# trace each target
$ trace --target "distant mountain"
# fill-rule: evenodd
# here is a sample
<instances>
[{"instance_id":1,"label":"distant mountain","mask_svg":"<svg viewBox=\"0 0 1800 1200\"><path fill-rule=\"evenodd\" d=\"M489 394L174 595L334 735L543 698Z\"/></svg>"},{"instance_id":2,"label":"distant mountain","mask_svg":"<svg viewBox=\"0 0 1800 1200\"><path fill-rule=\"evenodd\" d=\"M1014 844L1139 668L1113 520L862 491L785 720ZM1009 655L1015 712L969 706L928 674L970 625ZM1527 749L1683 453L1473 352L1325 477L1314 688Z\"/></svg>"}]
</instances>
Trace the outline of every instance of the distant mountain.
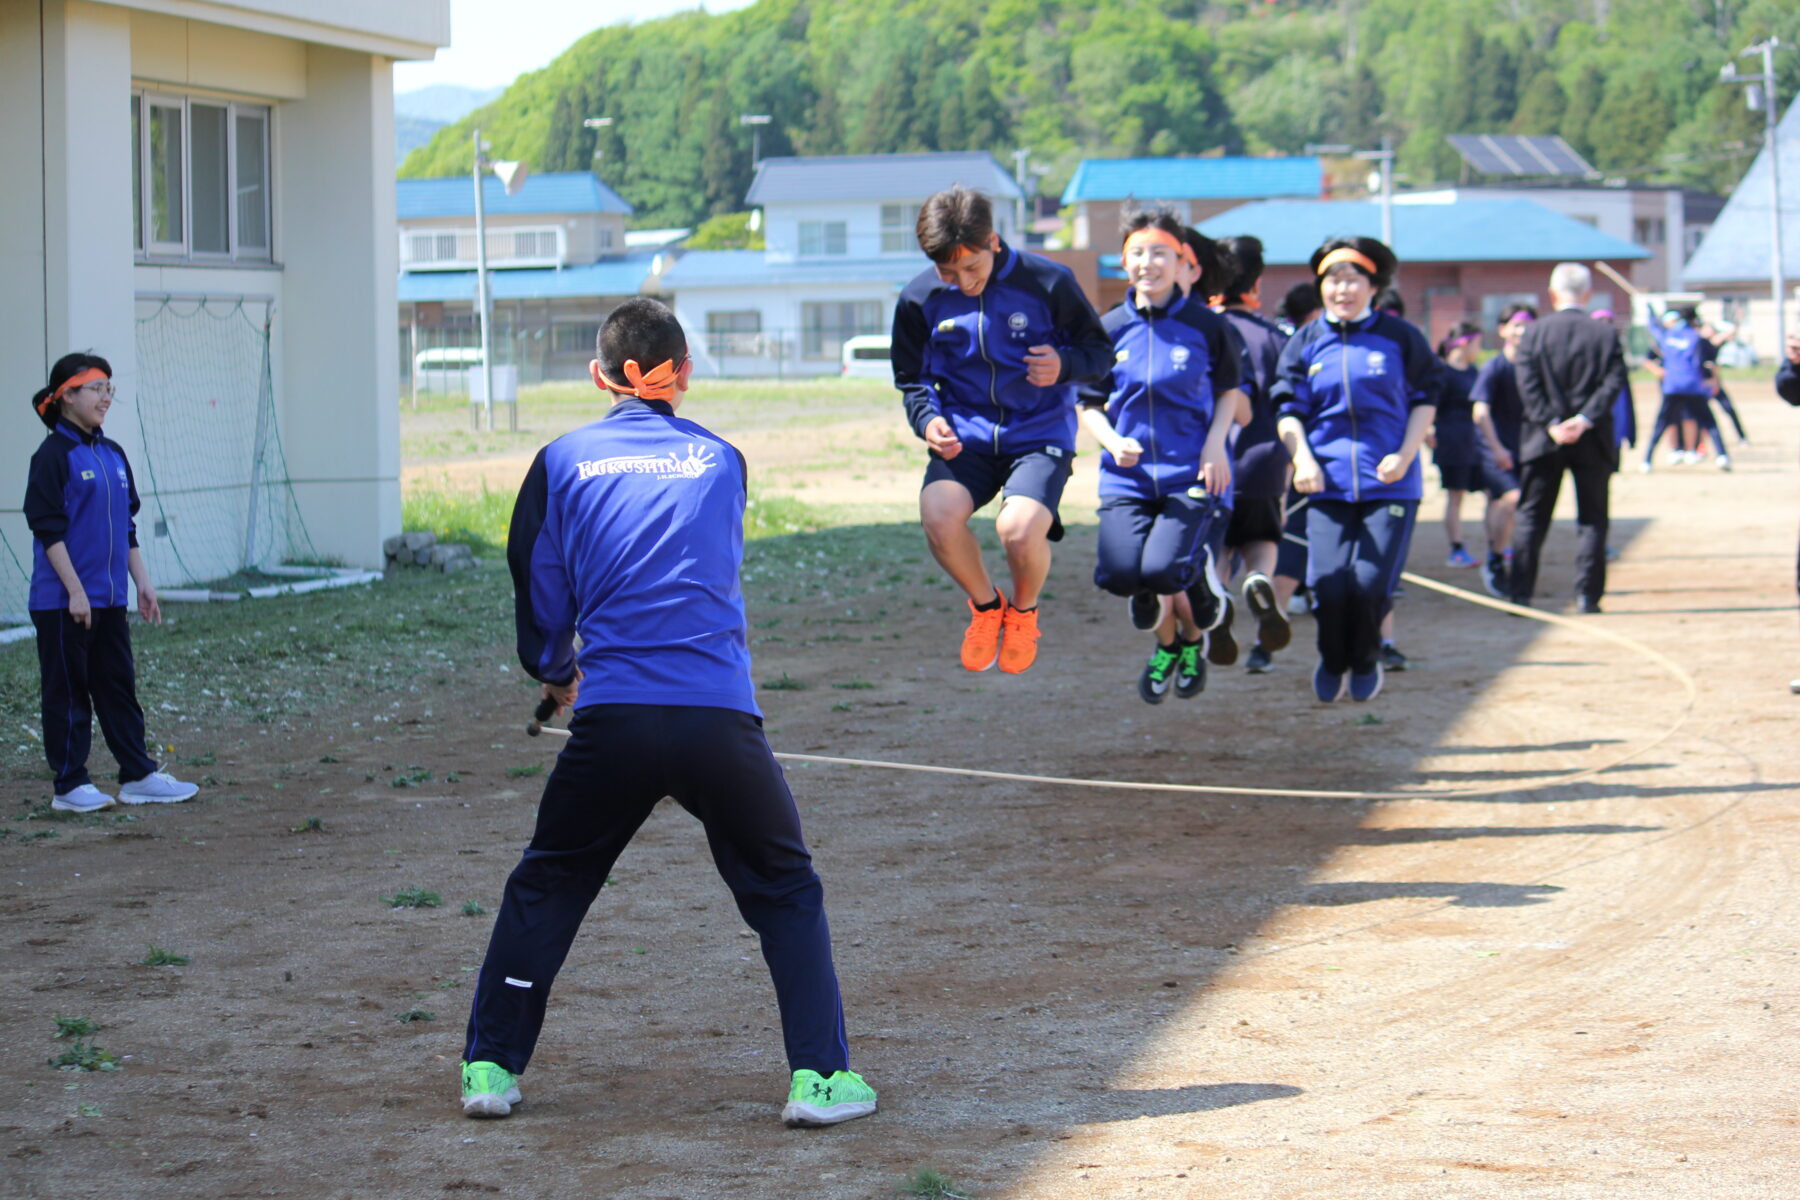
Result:
<instances>
[{"instance_id":1,"label":"distant mountain","mask_svg":"<svg viewBox=\"0 0 1800 1200\"><path fill-rule=\"evenodd\" d=\"M395 111L397 116L419 119L435 123L438 127L457 121L500 96L505 88L478 89L448 84L438 84L395 95Z\"/></svg>"},{"instance_id":2,"label":"distant mountain","mask_svg":"<svg viewBox=\"0 0 1800 1200\"><path fill-rule=\"evenodd\" d=\"M413 150L428 143L438 130L449 122L397 114L395 120L396 163L402 161Z\"/></svg>"}]
</instances>

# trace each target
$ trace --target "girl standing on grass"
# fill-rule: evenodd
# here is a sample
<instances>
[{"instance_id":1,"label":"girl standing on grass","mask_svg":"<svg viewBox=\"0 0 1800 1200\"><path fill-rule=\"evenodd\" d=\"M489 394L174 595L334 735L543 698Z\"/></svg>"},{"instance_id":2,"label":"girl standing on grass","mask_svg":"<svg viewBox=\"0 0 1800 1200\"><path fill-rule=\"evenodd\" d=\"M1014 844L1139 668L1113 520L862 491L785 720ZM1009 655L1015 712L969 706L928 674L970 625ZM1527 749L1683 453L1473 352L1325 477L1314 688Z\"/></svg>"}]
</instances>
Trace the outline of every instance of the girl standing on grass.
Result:
<instances>
[{"instance_id":1,"label":"girl standing on grass","mask_svg":"<svg viewBox=\"0 0 1800 1200\"><path fill-rule=\"evenodd\" d=\"M103 736L119 767L120 803L183 802L199 790L161 771L146 750L144 716L137 700L127 615L128 578L137 585L139 610L146 621L161 622L159 602L138 547L133 519L140 506L131 469L123 450L100 431L115 394L110 365L96 354L72 353L56 361L47 386L36 393L31 405L50 432L32 457L23 511L34 538L29 606L39 653L44 750L55 775L53 809L84 813L109 809L116 801L93 784L87 769L93 716L98 716Z\"/></svg>"}]
</instances>

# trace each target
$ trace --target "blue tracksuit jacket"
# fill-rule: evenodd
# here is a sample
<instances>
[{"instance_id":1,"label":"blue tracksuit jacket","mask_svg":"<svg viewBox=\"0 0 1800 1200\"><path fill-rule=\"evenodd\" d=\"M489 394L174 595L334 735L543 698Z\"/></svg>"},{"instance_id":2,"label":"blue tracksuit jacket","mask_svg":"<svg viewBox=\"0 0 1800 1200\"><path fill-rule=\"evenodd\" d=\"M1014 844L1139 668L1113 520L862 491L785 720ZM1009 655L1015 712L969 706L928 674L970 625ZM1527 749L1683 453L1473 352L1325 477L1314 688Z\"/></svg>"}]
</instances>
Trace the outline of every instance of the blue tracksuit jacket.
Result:
<instances>
[{"instance_id":1,"label":"blue tracksuit jacket","mask_svg":"<svg viewBox=\"0 0 1800 1200\"><path fill-rule=\"evenodd\" d=\"M1274 388L1280 417L1294 416L1306 426L1308 442L1326 477L1320 498L1332 500L1416 500L1422 497L1422 472L1417 456L1405 476L1393 483L1382 483L1375 474L1380 460L1402 447L1411 410L1435 404L1439 361L1415 326L1390 314L1377 312L1344 324L1321 316L1298 330L1283 351Z\"/></svg>"},{"instance_id":2,"label":"blue tracksuit jacket","mask_svg":"<svg viewBox=\"0 0 1800 1200\"><path fill-rule=\"evenodd\" d=\"M34 535L33 568L28 605L33 612L66 609L70 597L47 559L46 548L63 541L92 608L121 607L128 604L129 550L138 545L134 519L140 504L131 467L121 447L98 431L89 434L61 420L35 451L30 465L23 513Z\"/></svg>"},{"instance_id":3,"label":"blue tracksuit jacket","mask_svg":"<svg viewBox=\"0 0 1800 1200\"><path fill-rule=\"evenodd\" d=\"M1239 386L1243 347L1224 320L1201 303L1177 294L1166 309L1140 310L1129 291L1124 302L1107 313L1102 323L1113 348L1112 370L1102 385L1084 384L1080 392L1083 405L1103 406L1119 435L1136 439L1145 449L1136 466L1121 468L1108 451L1102 453L1099 495L1155 499L1185 492L1199 482L1202 453L1219 394ZM1229 506L1229 495L1219 499Z\"/></svg>"},{"instance_id":4,"label":"blue tracksuit jacket","mask_svg":"<svg viewBox=\"0 0 1800 1200\"><path fill-rule=\"evenodd\" d=\"M1073 452L1076 428L1075 385L1104 375L1113 351L1095 312L1067 267L1039 256L1017 252L1001 244L989 282L978 296L968 297L928 268L904 289L895 308L891 350L895 384L901 391L909 424L920 438L932 416L945 416L967 451L997 456L1020 454L1053 446ZM1041 388L1026 381L1024 356L1031 345L1052 345L1063 359L1059 382Z\"/></svg>"},{"instance_id":5,"label":"blue tracksuit jacket","mask_svg":"<svg viewBox=\"0 0 1800 1200\"><path fill-rule=\"evenodd\" d=\"M1707 376L1705 366L1716 357L1716 348L1693 327L1684 323L1665 329L1653 316L1649 329L1655 348L1653 356L1661 362L1665 372L1661 385L1663 395L1704 395L1707 390Z\"/></svg>"},{"instance_id":6,"label":"blue tracksuit jacket","mask_svg":"<svg viewBox=\"0 0 1800 1200\"><path fill-rule=\"evenodd\" d=\"M1234 452L1233 489L1235 496L1278 499L1286 496L1289 456L1278 439L1276 414L1272 391L1281 352L1289 338L1277 326L1252 312L1227 309L1221 315L1244 344L1245 352L1240 386L1251 399L1252 413L1249 424L1237 430Z\"/></svg>"},{"instance_id":7,"label":"blue tracksuit jacket","mask_svg":"<svg viewBox=\"0 0 1800 1200\"><path fill-rule=\"evenodd\" d=\"M746 486L746 464L736 448L659 401L625 399L604 418L557 438L538 453L519 492L509 532L508 561L514 581L518 652L523 667L536 679L561 685L582 671L577 708L606 703L719 707L761 716L755 703L739 579ZM571 642L577 632L582 642L578 659Z\"/></svg>"}]
</instances>

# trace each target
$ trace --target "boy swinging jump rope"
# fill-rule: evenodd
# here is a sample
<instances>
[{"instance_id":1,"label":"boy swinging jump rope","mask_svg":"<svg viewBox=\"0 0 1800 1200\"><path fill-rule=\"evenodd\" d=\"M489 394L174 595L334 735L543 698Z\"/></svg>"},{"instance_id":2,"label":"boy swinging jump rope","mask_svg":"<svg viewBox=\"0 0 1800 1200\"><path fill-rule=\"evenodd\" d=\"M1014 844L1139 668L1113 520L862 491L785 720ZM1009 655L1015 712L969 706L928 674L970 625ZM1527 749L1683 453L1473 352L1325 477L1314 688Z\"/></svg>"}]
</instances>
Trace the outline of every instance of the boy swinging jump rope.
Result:
<instances>
[{"instance_id":1,"label":"boy swinging jump rope","mask_svg":"<svg viewBox=\"0 0 1800 1200\"><path fill-rule=\"evenodd\" d=\"M758 935L773 980L792 1079L782 1117L790 1127L829 1125L874 1113L877 1093L852 1071L820 882L813 870L793 798L767 744L754 694L739 578L747 467L735 447L675 413L693 373L684 333L671 310L641 297L616 308L599 332L593 381L615 397L609 414L548 444L536 457L520 490L508 537L520 661L544 687L540 718L571 707L570 736L544 786L534 836L507 882L474 996L462 1069L462 1110L471 1117L505 1117L520 1100L519 1082L541 1030L549 991L584 917L617 858L659 801L669 795L702 822L715 862L746 922Z\"/></svg>"}]
</instances>

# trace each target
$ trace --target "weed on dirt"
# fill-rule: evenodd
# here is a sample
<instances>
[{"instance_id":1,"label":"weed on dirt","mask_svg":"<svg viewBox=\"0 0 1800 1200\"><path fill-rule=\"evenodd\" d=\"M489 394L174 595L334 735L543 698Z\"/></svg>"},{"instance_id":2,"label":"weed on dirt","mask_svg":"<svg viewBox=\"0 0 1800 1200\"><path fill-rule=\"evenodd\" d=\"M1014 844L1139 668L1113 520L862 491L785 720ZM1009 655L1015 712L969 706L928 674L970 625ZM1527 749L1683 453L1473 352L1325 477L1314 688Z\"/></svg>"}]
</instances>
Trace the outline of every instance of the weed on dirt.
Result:
<instances>
[{"instance_id":1,"label":"weed on dirt","mask_svg":"<svg viewBox=\"0 0 1800 1200\"><path fill-rule=\"evenodd\" d=\"M392 908L434 908L441 906L442 898L437 892L416 888L408 888L398 891L395 895L381 898Z\"/></svg>"},{"instance_id":2,"label":"weed on dirt","mask_svg":"<svg viewBox=\"0 0 1800 1200\"><path fill-rule=\"evenodd\" d=\"M166 966L184 966L189 964L190 960L189 956L180 954L166 948L151 944L143 958L139 961L139 965L155 967Z\"/></svg>"},{"instance_id":3,"label":"weed on dirt","mask_svg":"<svg viewBox=\"0 0 1800 1200\"><path fill-rule=\"evenodd\" d=\"M59 1039L72 1037L79 1038L90 1036L100 1028L99 1024L86 1017L76 1017L54 1016L56 1031L52 1037Z\"/></svg>"},{"instance_id":4,"label":"weed on dirt","mask_svg":"<svg viewBox=\"0 0 1800 1200\"><path fill-rule=\"evenodd\" d=\"M396 1019L401 1023L429 1022L435 1021L437 1016L435 1012L415 1007L396 1014Z\"/></svg>"},{"instance_id":5,"label":"weed on dirt","mask_svg":"<svg viewBox=\"0 0 1800 1200\"><path fill-rule=\"evenodd\" d=\"M112 1072L120 1069L116 1057L111 1052L78 1039L61 1052L47 1060L49 1066L59 1070Z\"/></svg>"},{"instance_id":6,"label":"weed on dirt","mask_svg":"<svg viewBox=\"0 0 1800 1200\"><path fill-rule=\"evenodd\" d=\"M896 1195L904 1197L913 1197L919 1200L979 1200L966 1186L945 1176L932 1167L917 1168L896 1187Z\"/></svg>"}]
</instances>

